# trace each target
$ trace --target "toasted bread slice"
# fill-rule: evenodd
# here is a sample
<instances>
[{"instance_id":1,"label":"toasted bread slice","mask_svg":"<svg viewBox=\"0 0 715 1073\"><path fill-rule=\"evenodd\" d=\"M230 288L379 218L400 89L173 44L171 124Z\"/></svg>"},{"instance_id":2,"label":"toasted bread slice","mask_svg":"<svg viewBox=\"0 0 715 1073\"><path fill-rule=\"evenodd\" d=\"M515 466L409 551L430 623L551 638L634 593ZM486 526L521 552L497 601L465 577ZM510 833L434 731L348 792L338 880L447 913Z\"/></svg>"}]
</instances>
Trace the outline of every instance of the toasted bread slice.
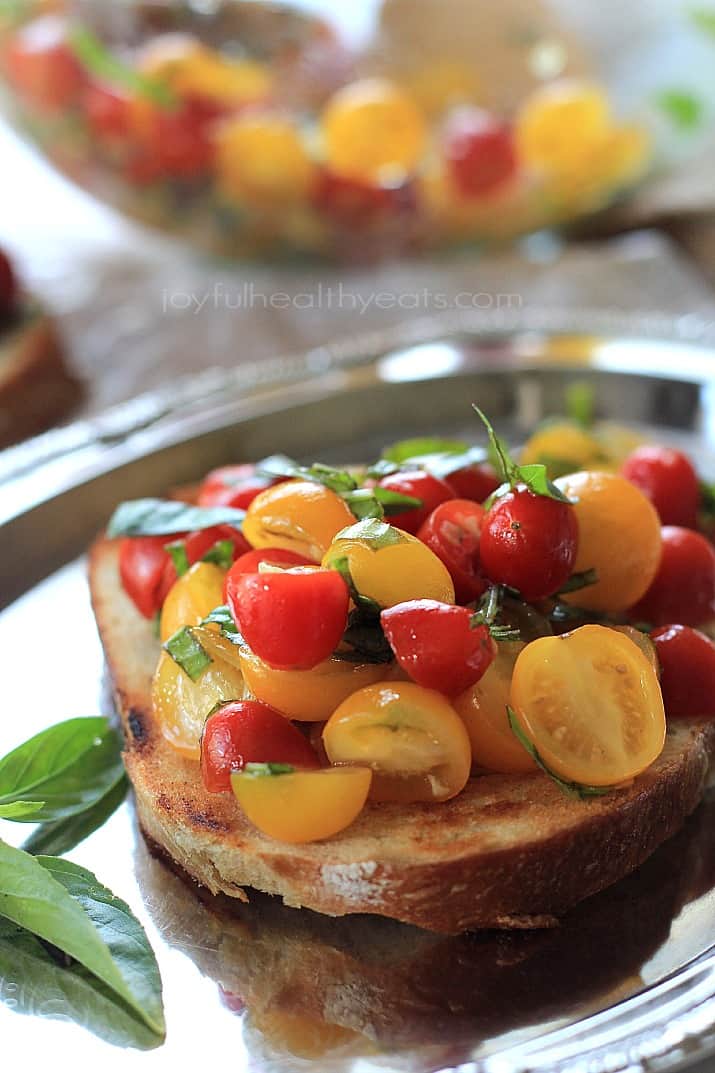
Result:
<instances>
[{"instance_id":1,"label":"toasted bread slice","mask_svg":"<svg viewBox=\"0 0 715 1073\"><path fill-rule=\"evenodd\" d=\"M126 737L125 763L135 791L137 815L144 832L190 875L214 893L221 892L246 900L245 887L280 895L286 904L311 908L325 914L375 913L439 932L455 933L474 928L523 928L549 926L571 907L630 873L680 827L702 798L715 748L715 722L678 721L671 726L664 752L655 764L626 789L586 801L569 798L542 773L517 776L489 774L472 778L460 796L441 804L369 804L353 825L330 840L296 847L269 839L250 825L231 795L210 795L204 790L197 763L183 758L167 743L151 711L150 686L160 649L149 622L141 618L120 586L117 544L100 539L90 554L90 579L93 604L113 682Z\"/></svg>"}]
</instances>

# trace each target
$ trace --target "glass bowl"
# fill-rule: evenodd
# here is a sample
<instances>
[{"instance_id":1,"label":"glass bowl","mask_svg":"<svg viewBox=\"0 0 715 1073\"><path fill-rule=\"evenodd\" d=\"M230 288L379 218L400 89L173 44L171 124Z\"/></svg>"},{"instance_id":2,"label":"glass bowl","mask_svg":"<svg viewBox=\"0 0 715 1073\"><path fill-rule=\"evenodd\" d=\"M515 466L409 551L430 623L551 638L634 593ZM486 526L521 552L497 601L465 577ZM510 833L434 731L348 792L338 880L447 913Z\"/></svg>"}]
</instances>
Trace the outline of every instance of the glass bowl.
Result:
<instances>
[{"instance_id":1,"label":"glass bowl","mask_svg":"<svg viewBox=\"0 0 715 1073\"><path fill-rule=\"evenodd\" d=\"M506 0L500 5L461 0L362 0L360 5L321 0L288 3L263 0L80 0L0 0L0 65L4 110L60 170L103 201L223 256L266 259L306 255L344 261L372 259L464 244L503 242L538 229L563 225L602 209L690 149L707 131L715 93L711 77L715 16L669 0L638 0L625 26L615 0L600 4Z\"/></svg>"}]
</instances>

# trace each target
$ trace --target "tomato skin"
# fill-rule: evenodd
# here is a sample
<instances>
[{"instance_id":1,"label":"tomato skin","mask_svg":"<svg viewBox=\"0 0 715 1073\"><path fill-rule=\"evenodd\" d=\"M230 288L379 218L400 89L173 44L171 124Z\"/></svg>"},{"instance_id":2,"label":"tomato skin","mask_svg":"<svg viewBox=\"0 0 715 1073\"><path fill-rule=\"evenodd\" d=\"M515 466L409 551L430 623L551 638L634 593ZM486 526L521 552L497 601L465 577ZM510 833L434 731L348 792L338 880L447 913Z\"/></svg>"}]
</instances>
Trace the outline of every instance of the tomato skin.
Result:
<instances>
[{"instance_id":1,"label":"tomato skin","mask_svg":"<svg viewBox=\"0 0 715 1073\"><path fill-rule=\"evenodd\" d=\"M328 658L339 644L347 624L349 597L347 586L336 570L298 569L294 572L242 574L233 577L227 587L228 604L241 632L252 651L272 668L280 670L309 669Z\"/></svg>"},{"instance_id":2,"label":"tomato skin","mask_svg":"<svg viewBox=\"0 0 715 1073\"><path fill-rule=\"evenodd\" d=\"M663 626L650 635L656 649L661 670L660 682L667 716L671 718L686 717L715 717L715 643L703 633L688 626L677 624Z\"/></svg>"},{"instance_id":3,"label":"tomato skin","mask_svg":"<svg viewBox=\"0 0 715 1073\"><path fill-rule=\"evenodd\" d=\"M473 501L481 504L500 486L501 482L492 467L486 463L467 465L444 476L444 480L452 490L454 496L460 499Z\"/></svg>"},{"instance_id":4,"label":"tomato skin","mask_svg":"<svg viewBox=\"0 0 715 1073\"><path fill-rule=\"evenodd\" d=\"M7 255L0 249L0 318L12 312L17 302L18 296L18 287L14 271L11 263Z\"/></svg>"},{"instance_id":5,"label":"tomato skin","mask_svg":"<svg viewBox=\"0 0 715 1073\"><path fill-rule=\"evenodd\" d=\"M190 567L198 562L220 541L231 540L234 545L234 560L248 551L250 547L240 531L228 525L219 525L204 530L200 530L190 533L184 540L185 550ZM159 602L161 606L178 577L173 561L169 558L164 568L159 589ZM166 537L164 543L170 543L172 538Z\"/></svg>"},{"instance_id":6,"label":"tomato skin","mask_svg":"<svg viewBox=\"0 0 715 1073\"><path fill-rule=\"evenodd\" d=\"M11 85L36 107L48 112L58 112L77 103L85 81L85 75L81 65L72 52L67 39L67 23L60 16L46 15L27 23L13 35L8 45L4 58L6 73Z\"/></svg>"},{"instance_id":7,"label":"tomato skin","mask_svg":"<svg viewBox=\"0 0 715 1073\"><path fill-rule=\"evenodd\" d=\"M197 501L200 506L210 506L223 505L246 509L259 493L276 482L269 478L264 478L257 474L252 464L239 464L221 467L210 472L201 484Z\"/></svg>"},{"instance_id":8,"label":"tomato skin","mask_svg":"<svg viewBox=\"0 0 715 1073\"><path fill-rule=\"evenodd\" d=\"M312 196L313 203L320 212L339 226L369 228L414 212L415 208L414 190L408 182L395 186L384 186L333 173L324 167L317 174Z\"/></svg>"},{"instance_id":9,"label":"tomato skin","mask_svg":"<svg viewBox=\"0 0 715 1073\"><path fill-rule=\"evenodd\" d=\"M643 597L629 612L629 618L659 626L674 623L697 627L715 617L715 548L702 534L681 527L665 526L661 530L662 542L661 559L654 579Z\"/></svg>"},{"instance_id":10,"label":"tomato skin","mask_svg":"<svg viewBox=\"0 0 715 1073\"><path fill-rule=\"evenodd\" d=\"M646 495L658 512L662 525L677 526L693 529L697 528L697 516L700 499L700 490L698 476L691 462L685 454L672 448L661 446L643 445L632 452L622 465L621 473Z\"/></svg>"},{"instance_id":11,"label":"tomato skin","mask_svg":"<svg viewBox=\"0 0 715 1073\"><path fill-rule=\"evenodd\" d=\"M252 762L269 762L290 764L295 767L312 769L319 766L318 758L303 734L288 720L274 709L258 701L235 701L227 704L210 716L205 724L201 745L201 772L204 785L209 793L231 792L231 773Z\"/></svg>"},{"instance_id":12,"label":"tomato skin","mask_svg":"<svg viewBox=\"0 0 715 1073\"><path fill-rule=\"evenodd\" d=\"M468 609L431 600L415 600L394 606L382 612L381 621L384 631L401 667L417 684L450 696L455 696L474 684L480 679L494 659L496 648L486 626L470 627L471 613Z\"/></svg>"},{"instance_id":13,"label":"tomato skin","mask_svg":"<svg viewBox=\"0 0 715 1073\"><path fill-rule=\"evenodd\" d=\"M444 150L450 175L457 190L466 197L476 197L490 194L506 183L517 171L517 159L512 132L506 124L480 109L464 107L457 110L448 122L445 134Z\"/></svg>"},{"instance_id":14,"label":"tomato skin","mask_svg":"<svg viewBox=\"0 0 715 1073\"><path fill-rule=\"evenodd\" d=\"M168 535L152 537L126 537L121 540L119 548L119 569L122 586L142 615L149 619L153 618L161 607L160 589L165 568L171 561L165 545L178 538Z\"/></svg>"},{"instance_id":15,"label":"tomato skin","mask_svg":"<svg viewBox=\"0 0 715 1073\"><path fill-rule=\"evenodd\" d=\"M312 560L287 549L266 547L251 549L238 556L235 560L226 577L224 585L224 600L228 604L228 589L231 578L236 578L244 574L254 574L259 572L259 566L264 563L285 568L297 566L306 566L315 565Z\"/></svg>"},{"instance_id":16,"label":"tomato skin","mask_svg":"<svg viewBox=\"0 0 715 1073\"><path fill-rule=\"evenodd\" d=\"M483 523L480 548L482 570L493 582L505 584L517 589L525 600L531 602L550 596L563 586L573 572L578 546L578 526L573 507L567 503L535 494L520 486L498 498L487 512Z\"/></svg>"},{"instance_id":17,"label":"tomato skin","mask_svg":"<svg viewBox=\"0 0 715 1073\"><path fill-rule=\"evenodd\" d=\"M440 504L454 497L452 491L446 482L424 470L414 470L400 471L384 478L379 482L381 486L404 495L415 497L422 501L422 505L389 517L390 524L414 535L435 508Z\"/></svg>"},{"instance_id":18,"label":"tomato skin","mask_svg":"<svg viewBox=\"0 0 715 1073\"><path fill-rule=\"evenodd\" d=\"M469 500L451 499L439 505L428 517L417 532L417 537L430 548L446 567L454 583L456 602L464 604L476 599L486 590L487 583L479 567L479 549L481 530L485 512L480 505Z\"/></svg>"}]
</instances>

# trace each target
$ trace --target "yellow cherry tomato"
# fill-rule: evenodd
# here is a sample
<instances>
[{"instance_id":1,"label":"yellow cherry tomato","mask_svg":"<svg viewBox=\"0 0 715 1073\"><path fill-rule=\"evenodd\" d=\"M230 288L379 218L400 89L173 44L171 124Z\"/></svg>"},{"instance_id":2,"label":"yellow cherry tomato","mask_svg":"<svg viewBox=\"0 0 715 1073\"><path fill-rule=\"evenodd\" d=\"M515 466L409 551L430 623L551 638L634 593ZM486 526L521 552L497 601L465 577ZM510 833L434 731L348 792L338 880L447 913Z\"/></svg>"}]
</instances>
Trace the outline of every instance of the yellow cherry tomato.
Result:
<instances>
[{"instance_id":1,"label":"yellow cherry tomato","mask_svg":"<svg viewBox=\"0 0 715 1073\"><path fill-rule=\"evenodd\" d=\"M612 189L632 184L642 177L652 156L652 145L649 133L642 127L625 125L616 128L609 133L595 154L593 179L607 188Z\"/></svg>"},{"instance_id":2,"label":"yellow cherry tomato","mask_svg":"<svg viewBox=\"0 0 715 1073\"><path fill-rule=\"evenodd\" d=\"M594 428L594 433L613 466L618 470L628 455L639 446L646 442L643 436L632 429L614 422L598 422Z\"/></svg>"},{"instance_id":3,"label":"yellow cherry tomato","mask_svg":"<svg viewBox=\"0 0 715 1073\"><path fill-rule=\"evenodd\" d=\"M414 536L392 526L384 525L385 536L376 541L350 536L336 538L323 558L323 567L332 568L336 560L345 558L354 584L359 593L370 598L385 608L413 599L431 599L451 604L455 603L455 593L451 576L441 561L425 544Z\"/></svg>"},{"instance_id":4,"label":"yellow cherry tomato","mask_svg":"<svg viewBox=\"0 0 715 1073\"><path fill-rule=\"evenodd\" d=\"M518 774L538 770L536 763L519 742L511 730L507 712L514 666L518 656L525 646L522 642L503 642L498 645L497 656L481 679L457 698L454 702L454 707L464 722L470 739L473 765L492 771Z\"/></svg>"},{"instance_id":5,"label":"yellow cherry tomato","mask_svg":"<svg viewBox=\"0 0 715 1073\"><path fill-rule=\"evenodd\" d=\"M152 685L152 699L153 711L161 726L163 735L175 749L187 757L198 760L200 756L200 741L205 721L210 711L218 702L243 698L245 689L238 659L238 651L235 645L204 627L196 627L192 632L212 661L194 682L166 651L162 652Z\"/></svg>"},{"instance_id":6,"label":"yellow cherry tomato","mask_svg":"<svg viewBox=\"0 0 715 1073\"><path fill-rule=\"evenodd\" d=\"M233 773L231 780L234 793L246 816L258 829L272 838L294 844L312 842L331 837L349 826L363 809L369 792L372 774L367 767L345 767L274 774L270 773L270 765L251 765L246 769Z\"/></svg>"},{"instance_id":7,"label":"yellow cherry tomato","mask_svg":"<svg viewBox=\"0 0 715 1073\"><path fill-rule=\"evenodd\" d=\"M520 460L522 464L542 463L546 466L549 477L553 479L582 469L609 466L609 459L596 437L571 421L555 421L543 426L532 435L523 447Z\"/></svg>"},{"instance_id":8,"label":"yellow cherry tomato","mask_svg":"<svg viewBox=\"0 0 715 1073\"><path fill-rule=\"evenodd\" d=\"M287 549L319 562L337 533L355 522L355 517L339 495L320 484L308 481L290 481L275 485L260 493L249 506L242 526L244 536L254 548L275 547Z\"/></svg>"},{"instance_id":9,"label":"yellow cherry tomato","mask_svg":"<svg viewBox=\"0 0 715 1073\"><path fill-rule=\"evenodd\" d=\"M453 708L441 694L410 682L381 682L357 691L339 706L326 725L323 734L324 747L331 763L368 765L374 772L371 798L381 801L443 801L455 796L464 788L470 774L471 758L469 739L463 723Z\"/></svg>"},{"instance_id":10,"label":"yellow cherry tomato","mask_svg":"<svg viewBox=\"0 0 715 1073\"><path fill-rule=\"evenodd\" d=\"M596 583L564 596L565 600L573 605L599 611L616 612L628 609L644 595L656 574L661 555L661 533L659 517L654 507L641 491L624 478L616 474L596 471L585 471L559 478L555 483L569 497L577 500L574 506L579 530L578 551L574 571L581 572L594 568L599 576Z\"/></svg>"},{"instance_id":11,"label":"yellow cherry tomato","mask_svg":"<svg viewBox=\"0 0 715 1073\"><path fill-rule=\"evenodd\" d=\"M563 779L591 786L613 786L639 775L657 759L664 747L666 728L663 701L656 673L641 649L625 635L602 625L588 625L558 637L539 638L527 645L517 658L512 681L510 700L523 731L549 769Z\"/></svg>"},{"instance_id":12,"label":"yellow cherry tomato","mask_svg":"<svg viewBox=\"0 0 715 1073\"><path fill-rule=\"evenodd\" d=\"M331 658L309 670L275 670L262 661L246 645L240 648L241 667L247 687L256 698L276 709L292 720L323 723L350 694L385 677L387 672L385 664L356 663Z\"/></svg>"},{"instance_id":13,"label":"yellow cherry tomato","mask_svg":"<svg viewBox=\"0 0 715 1073\"><path fill-rule=\"evenodd\" d=\"M427 115L437 118L452 106L483 100L483 88L473 64L464 63L456 59L429 60L408 75L406 85L414 98Z\"/></svg>"},{"instance_id":14,"label":"yellow cherry tomato","mask_svg":"<svg viewBox=\"0 0 715 1073\"><path fill-rule=\"evenodd\" d=\"M229 197L252 202L281 203L293 203L305 200L308 196L314 179L314 165L298 130L288 121L276 116L248 114L226 122L220 127L216 137L218 181L221 188Z\"/></svg>"},{"instance_id":15,"label":"yellow cherry tomato","mask_svg":"<svg viewBox=\"0 0 715 1073\"><path fill-rule=\"evenodd\" d=\"M197 625L214 609L223 603L223 587L226 571L214 564L205 562L197 562L182 576L174 583L167 596L161 611L160 628L160 636L163 643L182 627Z\"/></svg>"},{"instance_id":16,"label":"yellow cherry tomato","mask_svg":"<svg viewBox=\"0 0 715 1073\"><path fill-rule=\"evenodd\" d=\"M594 147L602 144L611 127L609 104L604 93L598 86L576 81L564 80L541 87L528 97L517 116L515 126L515 137L518 153L525 164L548 171L568 174L582 171L585 165L590 165Z\"/></svg>"},{"instance_id":17,"label":"yellow cherry tomato","mask_svg":"<svg viewBox=\"0 0 715 1073\"><path fill-rule=\"evenodd\" d=\"M331 170L341 175L371 182L397 181L414 168L423 153L426 137L426 126L424 117L414 100L405 90L387 80L375 78L352 83L337 91L328 103L322 117L322 127L327 163Z\"/></svg>"},{"instance_id":18,"label":"yellow cherry tomato","mask_svg":"<svg viewBox=\"0 0 715 1073\"><path fill-rule=\"evenodd\" d=\"M206 46L188 35L169 34L159 38L145 49L140 60L140 68L143 73L162 80L181 96L198 96L221 104L237 106L266 98L271 90L273 80L269 69L265 64L251 60L233 60Z\"/></svg>"}]
</instances>

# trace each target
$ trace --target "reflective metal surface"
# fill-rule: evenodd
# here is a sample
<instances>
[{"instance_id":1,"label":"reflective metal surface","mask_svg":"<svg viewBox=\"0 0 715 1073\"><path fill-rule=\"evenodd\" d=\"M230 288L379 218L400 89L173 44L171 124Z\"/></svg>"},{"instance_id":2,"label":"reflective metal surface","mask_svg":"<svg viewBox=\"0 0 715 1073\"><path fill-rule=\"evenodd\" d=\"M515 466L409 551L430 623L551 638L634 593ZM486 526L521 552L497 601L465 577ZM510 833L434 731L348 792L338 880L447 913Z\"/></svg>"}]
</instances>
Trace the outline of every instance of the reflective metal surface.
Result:
<instances>
[{"instance_id":1,"label":"reflective metal surface","mask_svg":"<svg viewBox=\"0 0 715 1073\"><path fill-rule=\"evenodd\" d=\"M60 1049L72 1054L74 1069L146 1069L151 1073L219 1061L237 1071L359 1073L380 1069L426 1071L464 1066L476 1073L656 1071L715 1052L715 800L710 800L638 873L576 909L556 931L443 938L375 918L328 920L257 895L247 907L207 897L149 854L135 829L129 804L72 854L131 904L145 923L160 960L166 992L168 1041L160 1050L128 1056L104 1040L101 1026L69 1023L59 998L41 1006L13 980L0 980L0 1033L6 1053L16 1047L30 1070L48 1064ZM82 562L71 562L122 497L160 493L230 458L249 458L276 451L336 460L367 457L388 440L426 428L480 437L468 405L473 398L506 430L517 436L542 416L561 410L565 386L576 377L593 382L600 414L658 429L662 439L689 444L704 471L715 474L712 354L701 348L589 337L447 337L375 354L359 350L325 362L322 376L306 383L299 368L249 385L215 380L207 397L155 398L104 421L102 436L77 427L28 448L0 486L0 592L5 603L26 592L0 616L5 719L0 730L0 753L54 720L106 709L101 653L89 609ZM27 831L4 823L0 835L18 843Z\"/></svg>"}]
</instances>

